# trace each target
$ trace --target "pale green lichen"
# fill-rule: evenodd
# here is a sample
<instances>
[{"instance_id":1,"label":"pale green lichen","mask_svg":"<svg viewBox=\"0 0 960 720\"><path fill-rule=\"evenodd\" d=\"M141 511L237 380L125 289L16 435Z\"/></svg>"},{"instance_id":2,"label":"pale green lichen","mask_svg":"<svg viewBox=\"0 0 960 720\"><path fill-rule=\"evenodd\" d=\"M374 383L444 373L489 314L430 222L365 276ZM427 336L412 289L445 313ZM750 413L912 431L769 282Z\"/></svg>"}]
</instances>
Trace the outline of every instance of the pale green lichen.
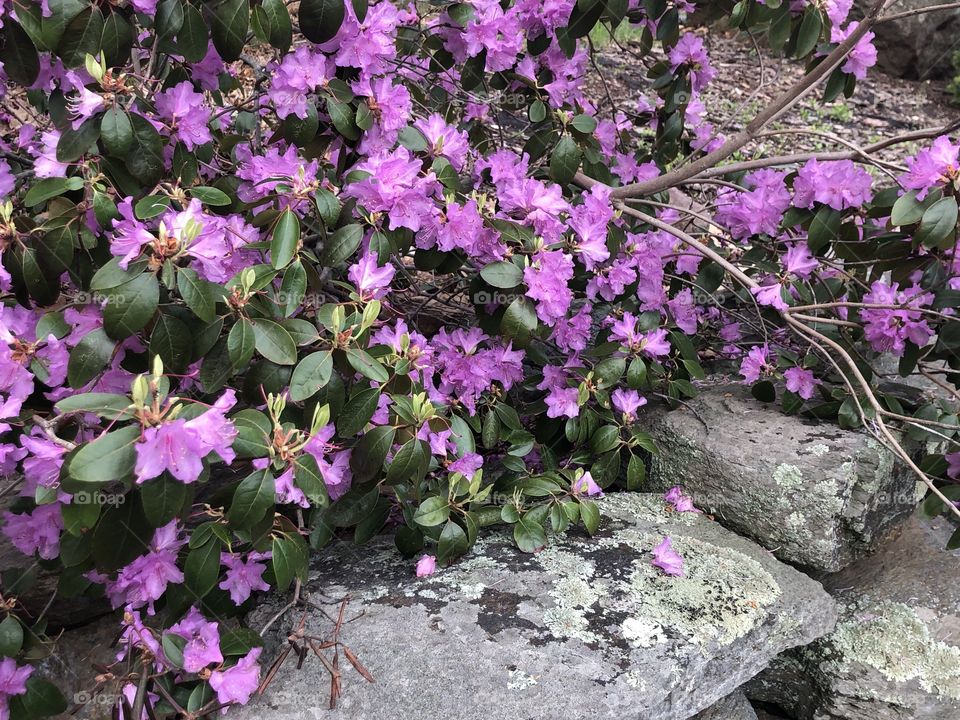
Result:
<instances>
[{"instance_id":1,"label":"pale green lichen","mask_svg":"<svg viewBox=\"0 0 960 720\"><path fill-rule=\"evenodd\" d=\"M828 640L834 653L830 661L841 672L847 672L856 663L872 667L888 680L899 682L916 681L925 691L953 699L960 699L960 648L938 640L932 635L928 626L912 607L897 602L884 602L861 610L839 624Z\"/></svg>"},{"instance_id":2,"label":"pale green lichen","mask_svg":"<svg viewBox=\"0 0 960 720\"><path fill-rule=\"evenodd\" d=\"M658 523L668 522L674 525L690 526L698 521L699 515L695 513L680 513L673 511L671 506L658 495L642 493L615 493L606 496L603 501L604 512L611 513L616 513L643 520Z\"/></svg>"},{"instance_id":3,"label":"pale green lichen","mask_svg":"<svg viewBox=\"0 0 960 720\"><path fill-rule=\"evenodd\" d=\"M803 476L802 472L797 466L789 464L783 463L775 468L772 475L773 479L778 485L787 489L797 489L801 487L803 483Z\"/></svg>"},{"instance_id":4,"label":"pale green lichen","mask_svg":"<svg viewBox=\"0 0 960 720\"><path fill-rule=\"evenodd\" d=\"M541 551L537 556L538 563L556 579L550 594L555 605L543 613L544 624L554 636L579 639L584 642L597 642L600 638L589 629L589 622L584 614L585 610L599 599L597 588L590 582L595 572L593 563L583 557L554 544Z\"/></svg>"},{"instance_id":5,"label":"pale green lichen","mask_svg":"<svg viewBox=\"0 0 960 720\"><path fill-rule=\"evenodd\" d=\"M812 445L809 449L809 453L816 457L820 457L829 452L830 448L826 444L820 443Z\"/></svg>"},{"instance_id":6,"label":"pale green lichen","mask_svg":"<svg viewBox=\"0 0 960 720\"><path fill-rule=\"evenodd\" d=\"M519 669L510 671L509 679L507 685L510 690L523 690L538 684L538 680L534 677Z\"/></svg>"},{"instance_id":7,"label":"pale green lichen","mask_svg":"<svg viewBox=\"0 0 960 720\"><path fill-rule=\"evenodd\" d=\"M666 639L663 627L658 623L652 622L644 618L630 617L623 621L621 625L621 632L623 636L632 646L637 647L649 648Z\"/></svg>"}]
</instances>

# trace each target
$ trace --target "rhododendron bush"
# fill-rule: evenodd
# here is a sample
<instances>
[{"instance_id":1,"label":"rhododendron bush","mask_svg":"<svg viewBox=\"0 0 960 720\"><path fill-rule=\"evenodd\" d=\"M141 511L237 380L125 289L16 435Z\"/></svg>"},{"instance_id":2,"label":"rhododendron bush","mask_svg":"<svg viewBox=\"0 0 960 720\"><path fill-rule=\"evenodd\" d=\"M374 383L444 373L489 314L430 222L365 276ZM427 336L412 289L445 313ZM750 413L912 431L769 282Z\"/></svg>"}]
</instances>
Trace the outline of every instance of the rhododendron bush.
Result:
<instances>
[{"instance_id":1,"label":"rhododendron bush","mask_svg":"<svg viewBox=\"0 0 960 720\"><path fill-rule=\"evenodd\" d=\"M7 133L0 147L0 421L0 465L7 478L3 531L15 547L58 576L62 597L103 596L118 615L118 709L129 718L206 714L249 700L263 678L259 632L241 623L259 591L300 589L310 554L332 541L364 542L388 526L412 573L425 575L465 554L488 525L509 524L520 550L535 551L554 533L599 526L595 497L608 488L639 489L653 444L636 423L653 397L679 405L707 370L740 373L759 399L871 432L901 455L932 488L928 511L953 511L960 457L950 446L958 421L945 404L910 405L878 389L877 360L893 357L902 376L923 373L950 393L958 376L960 270L954 260L960 190L960 148L947 127L806 156L763 157L751 145L763 129L809 92L850 96L876 60L870 25L883 21L883 1L855 20L848 0L746 0L701 4L806 66L804 79L739 129L712 125L701 97L715 77L704 33L686 26L696 4L685 0L476 0L422 4L333 0L2 0L0 11ZM67 703L29 664L44 655L46 620L15 601L32 580L5 572L0 642L0 718L56 715ZM597 25L635 27L636 73L646 77L646 94L627 108L585 92L594 69L589 33ZM666 574L683 573L668 537L652 552ZM897 427L937 448L921 457L902 451ZM875 156L910 141L904 164Z\"/></svg>"}]
</instances>

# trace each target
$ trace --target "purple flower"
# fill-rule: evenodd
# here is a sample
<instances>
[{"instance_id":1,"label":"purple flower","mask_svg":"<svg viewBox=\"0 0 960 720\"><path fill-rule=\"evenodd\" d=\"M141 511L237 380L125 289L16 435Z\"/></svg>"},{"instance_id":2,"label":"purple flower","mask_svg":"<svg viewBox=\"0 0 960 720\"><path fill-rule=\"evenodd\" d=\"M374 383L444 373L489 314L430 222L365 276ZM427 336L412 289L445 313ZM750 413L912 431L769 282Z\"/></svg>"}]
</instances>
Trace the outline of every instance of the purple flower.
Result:
<instances>
[{"instance_id":1,"label":"purple flower","mask_svg":"<svg viewBox=\"0 0 960 720\"><path fill-rule=\"evenodd\" d=\"M724 225L735 239L744 240L754 235L761 234L775 235L785 212L790 206L791 196L785 182L785 174L769 169L749 173L744 179L744 183L750 190L738 191L724 190L717 194L718 209L715 216L718 222Z\"/></svg>"},{"instance_id":2,"label":"purple flower","mask_svg":"<svg viewBox=\"0 0 960 720\"><path fill-rule=\"evenodd\" d=\"M137 457L136 466L137 483L159 476L165 470L183 483L192 483L198 478L203 468L202 460L212 452L216 452L226 463L232 462L235 456L231 446L238 430L224 415L236 402L234 390L228 388L208 411L191 420L178 419L145 429L141 440L136 446Z\"/></svg>"},{"instance_id":3,"label":"purple flower","mask_svg":"<svg viewBox=\"0 0 960 720\"><path fill-rule=\"evenodd\" d=\"M524 280L527 286L527 296L537 301L536 312L539 319L547 325L552 325L565 316L574 296L567 284L574 274L574 264L572 258L560 250L553 251L542 251L533 257L533 263L524 270Z\"/></svg>"},{"instance_id":4,"label":"purple flower","mask_svg":"<svg viewBox=\"0 0 960 720\"><path fill-rule=\"evenodd\" d=\"M671 64L671 72L676 72L682 65L688 70L693 92L698 93L706 87L715 75L715 71L712 67L703 41L700 37L689 33L682 35L676 45L670 50L668 57Z\"/></svg>"},{"instance_id":5,"label":"purple flower","mask_svg":"<svg viewBox=\"0 0 960 720\"><path fill-rule=\"evenodd\" d=\"M209 680L210 686L217 694L217 698L220 703L233 703L241 705L245 705L259 686L260 676L260 668L258 660L263 648L256 647L252 649L232 667L225 670L216 670L211 673Z\"/></svg>"},{"instance_id":6,"label":"purple flower","mask_svg":"<svg viewBox=\"0 0 960 720\"><path fill-rule=\"evenodd\" d=\"M380 299L385 296L395 273L395 268L391 265L379 266L376 255L370 252L366 252L357 263L351 266L348 272L348 277L358 289L360 297L364 300Z\"/></svg>"},{"instance_id":7,"label":"purple flower","mask_svg":"<svg viewBox=\"0 0 960 720\"><path fill-rule=\"evenodd\" d=\"M0 160L0 198L5 198L14 192L16 181L9 163L5 160Z\"/></svg>"},{"instance_id":8,"label":"purple flower","mask_svg":"<svg viewBox=\"0 0 960 720\"><path fill-rule=\"evenodd\" d=\"M920 287L914 286L901 291L897 282L890 285L878 280L871 285L871 291L863 296L863 303L890 306L889 308L864 308L860 310L860 316L864 323L864 336L877 352L888 352L898 357L903 355L907 340L921 347L927 344L934 332L928 325L919 309L933 302L933 294L924 292Z\"/></svg>"},{"instance_id":9,"label":"purple flower","mask_svg":"<svg viewBox=\"0 0 960 720\"><path fill-rule=\"evenodd\" d=\"M575 231L579 238L575 249L587 270L591 270L599 263L606 261L611 256L606 244L608 226L613 217L613 209L609 199L610 189L598 183L589 192L584 194L584 203L573 208L569 222L570 227Z\"/></svg>"},{"instance_id":10,"label":"purple flower","mask_svg":"<svg viewBox=\"0 0 960 720\"><path fill-rule=\"evenodd\" d=\"M56 159L56 148L60 138L60 131L52 129L41 134L40 148L34 150L36 157L33 168L35 174L38 178L65 177L70 163L62 163Z\"/></svg>"},{"instance_id":11,"label":"purple flower","mask_svg":"<svg viewBox=\"0 0 960 720\"><path fill-rule=\"evenodd\" d=\"M740 368L740 373L745 378L745 382L750 383L756 382L761 376L765 376L771 374L775 368L776 357L771 358L769 348L766 344L762 346L756 346L752 347L742 362Z\"/></svg>"},{"instance_id":12,"label":"purple flower","mask_svg":"<svg viewBox=\"0 0 960 720\"><path fill-rule=\"evenodd\" d=\"M801 242L790 246L787 251L784 258L783 263L787 273L791 273L801 278L807 278L819 265L818 261L812 256L806 243Z\"/></svg>"},{"instance_id":13,"label":"purple flower","mask_svg":"<svg viewBox=\"0 0 960 720\"><path fill-rule=\"evenodd\" d=\"M436 571L436 557L432 555L427 555L425 554L421 556L416 565L416 577L423 577L431 575Z\"/></svg>"},{"instance_id":14,"label":"purple flower","mask_svg":"<svg viewBox=\"0 0 960 720\"><path fill-rule=\"evenodd\" d=\"M135 609L147 604L152 611L152 604L163 595L169 583L183 583L184 576L177 566L176 562L179 548L187 542L180 537L174 520L167 525L156 530L149 551L121 569L115 581L106 580L106 592L114 608L129 605Z\"/></svg>"},{"instance_id":15,"label":"purple flower","mask_svg":"<svg viewBox=\"0 0 960 720\"><path fill-rule=\"evenodd\" d=\"M183 649L183 670L194 674L212 663L220 663L224 661L220 649L220 636L217 622L208 622L196 607L192 607L186 615L180 622L170 627L170 632L177 634L187 640L186 644Z\"/></svg>"},{"instance_id":16,"label":"purple flower","mask_svg":"<svg viewBox=\"0 0 960 720\"><path fill-rule=\"evenodd\" d=\"M789 391L795 393L805 400L810 400L813 396L818 382L811 371L797 367L793 367L785 371L784 375L786 382L786 386Z\"/></svg>"},{"instance_id":17,"label":"purple flower","mask_svg":"<svg viewBox=\"0 0 960 720\"><path fill-rule=\"evenodd\" d=\"M169 122L171 129L189 151L212 140L212 136L207 126L210 121L211 113L205 103L203 95L194 91L190 81L183 81L175 86L158 94L154 100L158 114Z\"/></svg>"},{"instance_id":18,"label":"purple flower","mask_svg":"<svg viewBox=\"0 0 960 720\"><path fill-rule=\"evenodd\" d=\"M60 536L63 526L61 507L59 503L39 505L31 513L15 514L8 511L3 514L4 521L3 532L17 549L26 555L38 554L41 558L49 560L58 557Z\"/></svg>"},{"instance_id":19,"label":"purple flower","mask_svg":"<svg viewBox=\"0 0 960 720\"><path fill-rule=\"evenodd\" d=\"M812 209L816 201L840 211L866 204L872 197L872 178L867 172L850 160L842 160L819 162L815 158L808 161L799 171L794 183L794 202L797 207Z\"/></svg>"},{"instance_id":20,"label":"purple flower","mask_svg":"<svg viewBox=\"0 0 960 720\"><path fill-rule=\"evenodd\" d=\"M637 410L641 407L647 404L647 400L636 391L631 389L627 390L618 388L612 392L611 397L614 407L625 416L628 421L635 419Z\"/></svg>"},{"instance_id":21,"label":"purple flower","mask_svg":"<svg viewBox=\"0 0 960 720\"><path fill-rule=\"evenodd\" d=\"M876 65L878 57L877 51L872 42L876 35L871 31L864 34L847 56L846 60L841 69L844 73L850 74L861 81L866 78L868 69ZM840 29L836 23L831 31L831 42L839 44L848 38L859 26L859 22L852 22L844 29Z\"/></svg>"},{"instance_id":22,"label":"purple flower","mask_svg":"<svg viewBox=\"0 0 960 720\"><path fill-rule=\"evenodd\" d=\"M917 190L917 198L922 201L931 189L950 181L960 175L960 145L953 144L948 136L939 136L930 147L921 151L915 156L906 160L908 171L899 178L903 188Z\"/></svg>"},{"instance_id":23,"label":"purple flower","mask_svg":"<svg viewBox=\"0 0 960 720\"><path fill-rule=\"evenodd\" d=\"M691 497L685 495L679 486L673 486L664 495L664 500L670 504L676 512L689 512L698 513L700 512L694 505Z\"/></svg>"},{"instance_id":24,"label":"purple flower","mask_svg":"<svg viewBox=\"0 0 960 720\"><path fill-rule=\"evenodd\" d=\"M469 142L466 134L447 123L440 114L435 113L426 118L420 118L415 121L414 125L423 135L426 139L429 153L435 157L445 157L458 173L463 169L469 149Z\"/></svg>"},{"instance_id":25,"label":"purple flower","mask_svg":"<svg viewBox=\"0 0 960 720\"><path fill-rule=\"evenodd\" d=\"M789 307L782 297L782 286L778 281L771 284L750 288L751 292L755 297L759 305L770 306L781 311L785 310Z\"/></svg>"},{"instance_id":26,"label":"purple flower","mask_svg":"<svg viewBox=\"0 0 960 720\"><path fill-rule=\"evenodd\" d=\"M653 558L652 564L660 569L666 574L672 576L683 576L684 572L683 567L683 559L677 552L673 550L671 538L665 536L662 541L652 550Z\"/></svg>"},{"instance_id":27,"label":"purple flower","mask_svg":"<svg viewBox=\"0 0 960 720\"><path fill-rule=\"evenodd\" d=\"M417 233L424 225L425 219L432 218L435 212L432 200L440 188L432 171L421 177L422 162L411 156L407 148L399 147L392 151L375 154L355 166L353 170L368 173L366 178L348 185L342 191L343 197L353 197L369 212L381 212L387 215L390 230L405 227Z\"/></svg>"},{"instance_id":28,"label":"purple flower","mask_svg":"<svg viewBox=\"0 0 960 720\"><path fill-rule=\"evenodd\" d=\"M5 720L9 717L8 703L10 698L27 692L26 683L34 669L31 665L18 666L14 659L9 657L0 660L0 719Z\"/></svg>"},{"instance_id":29,"label":"purple flower","mask_svg":"<svg viewBox=\"0 0 960 720\"><path fill-rule=\"evenodd\" d=\"M221 563L227 568L225 578L219 585L221 589L228 590L231 598L235 604L239 605L246 601L255 590L267 591L271 587L261 578L267 566L259 561L269 558L269 553L250 552L245 562L239 555L228 553L221 553Z\"/></svg>"},{"instance_id":30,"label":"purple flower","mask_svg":"<svg viewBox=\"0 0 960 720\"><path fill-rule=\"evenodd\" d=\"M602 488L596 483L589 471L586 471L578 478L572 481L571 486L571 493L576 496L585 496L589 497L598 496L603 496Z\"/></svg>"}]
</instances>

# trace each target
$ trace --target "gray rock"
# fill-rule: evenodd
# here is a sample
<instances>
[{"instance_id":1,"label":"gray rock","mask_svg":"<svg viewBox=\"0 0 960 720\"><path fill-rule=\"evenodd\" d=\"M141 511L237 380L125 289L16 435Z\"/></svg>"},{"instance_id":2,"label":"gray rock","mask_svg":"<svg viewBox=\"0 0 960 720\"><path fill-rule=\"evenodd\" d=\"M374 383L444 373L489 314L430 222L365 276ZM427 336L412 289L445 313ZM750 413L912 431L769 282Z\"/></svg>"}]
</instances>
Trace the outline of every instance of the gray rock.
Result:
<instances>
[{"instance_id":1,"label":"gray rock","mask_svg":"<svg viewBox=\"0 0 960 720\"><path fill-rule=\"evenodd\" d=\"M945 545L955 527L943 517L928 521L916 516L905 527L901 536L877 553L824 580L842 606L841 620L833 632L809 646L786 653L746 687L749 697L781 706L791 717L809 720L960 720L960 587L957 583L958 551L946 551Z\"/></svg>"},{"instance_id":2,"label":"gray rock","mask_svg":"<svg viewBox=\"0 0 960 720\"><path fill-rule=\"evenodd\" d=\"M830 629L835 621L833 602L819 584L782 563L753 543L737 536L699 514L667 512L658 496L633 494L613 494L602 500L603 524L593 539L573 530L535 554L521 554L502 532L483 537L464 560L427 578L414 579L411 566L394 551L389 538L381 538L361 549L344 542L326 549L317 557L306 587L311 599L325 610L308 614L305 629L314 636L328 638L341 598L351 596L344 624L341 637L376 680L368 683L340 656L343 695L334 714L326 710L331 677L312 653L299 672L289 660L259 702L234 712L234 720L337 718L392 720L428 717L467 719L643 718L647 720L680 720L691 716L730 694L785 648L807 643ZM667 577L651 565L651 548L668 535L685 560L685 577ZM298 610L277 623L274 650L286 646L287 635L302 616ZM276 611L262 606L249 621L256 628Z\"/></svg>"},{"instance_id":3,"label":"gray rock","mask_svg":"<svg viewBox=\"0 0 960 720\"><path fill-rule=\"evenodd\" d=\"M918 483L908 469L895 461L893 455L867 434L843 430L834 425L782 414L778 409L754 400L742 384L707 387L685 407L672 411L651 411L643 420L661 450L653 458L645 489L661 491L678 484L693 497L698 507L715 515L720 522L771 550L781 560L817 570L836 571L876 547L913 509L919 500Z\"/></svg>"},{"instance_id":4,"label":"gray rock","mask_svg":"<svg viewBox=\"0 0 960 720\"><path fill-rule=\"evenodd\" d=\"M960 10L952 9L917 15L896 21L877 24L873 29L876 35L874 43L878 51L878 65L884 71L897 76L924 80L951 77L955 74L952 63L953 55L957 50L956 39L960 29ZM889 8L887 15L931 6L944 4L943 0L899 0ZM875 0L857 0L856 5L862 15L864 9L873 4Z\"/></svg>"},{"instance_id":5,"label":"gray rock","mask_svg":"<svg viewBox=\"0 0 960 720\"><path fill-rule=\"evenodd\" d=\"M738 690L695 716L690 720L758 720L757 715L742 691Z\"/></svg>"}]
</instances>

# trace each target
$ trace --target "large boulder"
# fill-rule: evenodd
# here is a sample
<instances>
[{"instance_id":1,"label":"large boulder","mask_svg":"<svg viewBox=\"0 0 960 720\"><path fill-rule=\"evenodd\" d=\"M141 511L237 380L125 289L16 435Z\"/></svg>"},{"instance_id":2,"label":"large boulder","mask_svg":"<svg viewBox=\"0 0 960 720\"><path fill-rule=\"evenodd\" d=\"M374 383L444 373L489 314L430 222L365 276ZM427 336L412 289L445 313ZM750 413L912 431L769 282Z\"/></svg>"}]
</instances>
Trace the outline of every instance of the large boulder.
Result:
<instances>
[{"instance_id":1,"label":"large boulder","mask_svg":"<svg viewBox=\"0 0 960 720\"><path fill-rule=\"evenodd\" d=\"M912 511L921 496L915 477L870 435L782 414L776 407L756 401L742 384L705 387L699 395L675 411L652 411L644 418L645 428L653 437L661 451L653 456L645 487L659 492L678 484L693 497L696 504L730 528L756 540L782 560L815 570L836 571L873 549Z\"/></svg>"},{"instance_id":2,"label":"large boulder","mask_svg":"<svg viewBox=\"0 0 960 720\"><path fill-rule=\"evenodd\" d=\"M749 696L781 706L792 717L801 720L960 720L960 590L957 573L960 551L945 550L945 545L955 527L943 517L931 521L916 516L906 526L901 536L877 553L824 580L841 605L841 620L833 632L809 646L785 653L747 687Z\"/></svg>"},{"instance_id":3,"label":"large boulder","mask_svg":"<svg viewBox=\"0 0 960 720\"><path fill-rule=\"evenodd\" d=\"M819 584L779 561L754 543L737 536L700 514L668 512L658 495L614 494L600 502L604 520L594 538L572 530L533 555L520 553L506 534L494 533L481 539L465 560L420 580L384 537L361 549L345 542L328 547L316 558L306 589L311 603L304 627L308 635L329 639L343 597L351 597L339 638L374 677L371 685L340 655L342 694L335 712L327 712L330 672L312 653L299 671L293 658L284 665L261 700L235 712L234 720L271 720L308 718L401 720L420 717L514 719L575 717L677 720L688 718L729 695L785 648L805 644L829 630L835 621L833 602ZM651 549L668 535L686 563L684 577L667 577L651 564ZM286 647L287 636L304 615L297 609L271 629L275 651ZM275 614L276 606L265 605L249 620L255 628Z\"/></svg>"},{"instance_id":4,"label":"large boulder","mask_svg":"<svg viewBox=\"0 0 960 720\"><path fill-rule=\"evenodd\" d=\"M957 49L956 39L960 29L960 9L954 9L918 14L895 21L879 23L872 28L876 35L874 43L878 50L880 68L886 72L901 77L924 80L952 77L955 73L952 61ZM890 7L886 14L892 14L945 4L943 0L899 0ZM866 8L874 4L875 0L855 0L861 15Z\"/></svg>"}]
</instances>

